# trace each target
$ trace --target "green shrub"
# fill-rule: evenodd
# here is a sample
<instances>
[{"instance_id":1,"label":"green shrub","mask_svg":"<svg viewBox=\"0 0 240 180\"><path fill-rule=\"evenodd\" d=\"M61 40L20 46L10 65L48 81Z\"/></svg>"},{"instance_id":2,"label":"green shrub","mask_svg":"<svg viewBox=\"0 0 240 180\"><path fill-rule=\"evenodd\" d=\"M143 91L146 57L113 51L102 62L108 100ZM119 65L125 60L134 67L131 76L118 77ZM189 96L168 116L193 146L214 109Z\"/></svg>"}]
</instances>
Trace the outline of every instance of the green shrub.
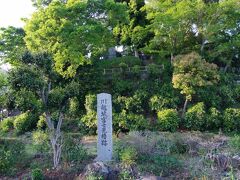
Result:
<instances>
[{"instance_id":1,"label":"green shrub","mask_svg":"<svg viewBox=\"0 0 240 180\"><path fill-rule=\"evenodd\" d=\"M96 105L97 103L97 99L96 95L92 95L90 94L85 97L85 104L86 114L81 118L81 122L83 122L88 128L95 129L96 131L97 125L97 109Z\"/></svg>"},{"instance_id":2,"label":"green shrub","mask_svg":"<svg viewBox=\"0 0 240 180\"><path fill-rule=\"evenodd\" d=\"M142 113L144 112L147 107L148 109L148 104L147 102L149 97L148 96L148 92L144 90L136 90L132 96L119 96L121 95L116 96L113 98L114 110L118 113L123 111L124 109L129 115L130 113L137 114Z\"/></svg>"},{"instance_id":3,"label":"green shrub","mask_svg":"<svg viewBox=\"0 0 240 180\"><path fill-rule=\"evenodd\" d=\"M177 127L178 129L180 119L179 119L177 111L174 109L167 109L165 110L159 111L157 115L158 117L158 128L163 131L176 131Z\"/></svg>"},{"instance_id":4,"label":"green shrub","mask_svg":"<svg viewBox=\"0 0 240 180\"><path fill-rule=\"evenodd\" d=\"M78 138L73 138L72 136L68 135L64 137L64 142L62 152L62 156L64 163L69 164L73 162L81 163L84 159L85 161L88 156L87 157L87 152L86 150L80 142L79 140L79 136Z\"/></svg>"},{"instance_id":5,"label":"green shrub","mask_svg":"<svg viewBox=\"0 0 240 180\"><path fill-rule=\"evenodd\" d=\"M88 128L95 129L96 131L97 125L97 113L95 112L88 112L88 113L84 115L81 119L81 123L82 121Z\"/></svg>"},{"instance_id":6,"label":"green shrub","mask_svg":"<svg viewBox=\"0 0 240 180\"><path fill-rule=\"evenodd\" d=\"M206 116L205 107L203 102L200 102L188 109L185 116L185 121L184 126L189 129L192 130L203 130L206 120Z\"/></svg>"},{"instance_id":7,"label":"green shrub","mask_svg":"<svg viewBox=\"0 0 240 180\"><path fill-rule=\"evenodd\" d=\"M31 173L32 180L43 180L44 178L44 176L42 170L41 170L37 168L35 169L33 169Z\"/></svg>"},{"instance_id":8,"label":"green shrub","mask_svg":"<svg viewBox=\"0 0 240 180\"><path fill-rule=\"evenodd\" d=\"M45 119L44 115L40 115L42 116L39 116L39 119L37 123L37 128L40 129L46 129L47 126L46 121L46 117Z\"/></svg>"},{"instance_id":9,"label":"green shrub","mask_svg":"<svg viewBox=\"0 0 240 180\"><path fill-rule=\"evenodd\" d=\"M119 67L124 71L126 71L128 67L128 65L126 63L122 62L119 64Z\"/></svg>"},{"instance_id":10,"label":"green shrub","mask_svg":"<svg viewBox=\"0 0 240 180\"><path fill-rule=\"evenodd\" d=\"M45 153L49 151L50 147L49 142L49 138L47 133L43 131L39 130L32 133L32 135L33 145L37 151L41 153Z\"/></svg>"},{"instance_id":11,"label":"green shrub","mask_svg":"<svg viewBox=\"0 0 240 180\"><path fill-rule=\"evenodd\" d=\"M31 91L24 88L21 88L21 89L17 91L14 97L15 97L15 102L16 106L19 110L24 112L28 110L37 111L41 109L41 104L37 97L36 97L35 93ZM30 80L28 79L26 79L26 82ZM33 85L35 85L34 82Z\"/></svg>"},{"instance_id":12,"label":"green shrub","mask_svg":"<svg viewBox=\"0 0 240 180\"><path fill-rule=\"evenodd\" d=\"M116 130L116 131L120 129L129 130L131 131L136 130L143 130L148 128L149 127L149 123L148 123L147 119L145 119L143 115L139 115L131 113L127 114L125 110L124 110L120 113L114 113L113 116L114 121L113 122L114 130Z\"/></svg>"},{"instance_id":13,"label":"green shrub","mask_svg":"<svg viewBox=\"0 0 240 180\"><path fill-rule=\"evenodd\" d=\"M240 109L234 108L229 108L224 111L223 124L223 126L225 131L240 131Z\"/></svg>"},{"instance_id":14,"label":"green shrub","mask_svg":"<svg viewBox=\"0 0 240 180\"><path fill-rule=\"evenodd\" d=\"M38 119L36 115L29 113L31 112L28 112L24 113L20 115L15 117L14 123L14 127L18 133L23 133L31 130L36 127L37 122L37 118Z\"/></svg>"},{"instance_id":15,"label":"green shrub","mask_svg":"<svg viewBox=\"0 0 240 180\"><path fill-rule=\"evenodd\" d=\"M222 116L220 111L213 107L211 108L210 109L208 115L206 121L207 119L206 125L206 129L211 130L218 130L222 125Z\"/></svg>"},{"instance_id":16,"label":"green shrub","mask_svg":"<svg viewBox=\"0 0 240 180\"><path fill-rule=\"evenodd\" d=\"M79 113L79 103L77 98L76 97L71 99L70 98L69 107L69 113L71 116L76 115Z\"/></svg>"},{"instance_id":17,"label":"green shrub","mask_svg":"<svg viewBox=\"0 0 240 180\"><path fill-rule=\"evenodd\" d=\"M9 130L13 129L13 127L14 117L11 117L3 119L0 123L0 130L4 132L8 132Z\"/></svg>"},{"instance_id":18,"label":"green shrub","mask_svg":"<svg viewBox=\"0 0 240 180\"><path fill-rule=\"evenodd\" d=\"M136 162L138 155L136 149L132 147L126 147L119 153L119 157L122 164L127 167L131 166L136 164Z\"/></svg>"},{"instance_id":19,"label":"green shrub","mask_svg":"<svg viewBox=\"0 0 240 180\"><path fill-rule=\"evenodd\" d=\"M140 75L140 66L138 65L134 65L132 68L132 73L135 75Z\"/></svg>"},{"instance_id":20,"label":"green shrub","mask_svg":"<svg viewBox=\"0 0 240 180\"><path fill-rule=\"evenodd\" d=\"M160 69L158 65L154 64L150 64L147 66L148 72L150 75L150 77L159 77L162 71L161 67Z\"/></svg>"},{"instance_id":21,"label":"green shrub","mask_svg":"<svg viewBox=\"0 0 240 180\"><path fill-rule=\"evenodd\" d=\"M157 112L164 109L176 109L180 101L180 100L175 89L173 88L171 84L163 84L162 86L155 90L155 92L158 92L158 94L152 96L149 101L149 106L153 112L154 111ZM160 90L158 89L160 88Z\"/></svg>"},{"instance_id":22,"label":"green shrub","mask_svg":"<svg viewBox=\"0 0 240 180\"><path fill-rule=\"evenodd\" d=\"M0 174L4 175L8 175L14 173L19 162L23 162L22 161L25 156L25 147L23 143L21 141L13 139L0 139Z\"/></svg>"}]
</instances>

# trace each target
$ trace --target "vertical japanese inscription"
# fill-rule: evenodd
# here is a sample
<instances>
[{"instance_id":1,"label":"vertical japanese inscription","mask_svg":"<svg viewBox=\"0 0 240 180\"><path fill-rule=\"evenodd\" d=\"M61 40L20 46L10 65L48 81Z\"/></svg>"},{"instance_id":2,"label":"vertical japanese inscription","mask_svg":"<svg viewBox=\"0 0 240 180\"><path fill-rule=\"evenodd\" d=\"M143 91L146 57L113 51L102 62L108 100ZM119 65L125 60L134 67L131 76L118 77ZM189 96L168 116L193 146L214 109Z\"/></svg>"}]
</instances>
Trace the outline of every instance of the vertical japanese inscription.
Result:
<instances>
[{"instance_id":1,"label":"vertical japanese inscription","mask_svg":"<svg viewBox=\"0 0 240 180\"><path fill-rule=\"evenodd\" d=\"M97 105L98 125L98 131L97 129L98 135L98 142L97 153L98 155L97 160L100 161L107 161L111 160L112 156L112 105L111 96L110 94L102 93L97 95Z\"/></svg>"},{"instance_id":2,"label":"vertical japanese inscription","mask_svg":"<svg viewBox=\"0 0 240 180\"><path fill-rule=\"evenodd\" d=\"M107 135L106 128L107 112L107 99L103 99L102 101L101 99L101 115L100 119L101 121L102 127L99 127L103 129L99 132L101 132L100 136L101 134L101 145L106 146L107 146Z\"/></svg>"}]
</instances>

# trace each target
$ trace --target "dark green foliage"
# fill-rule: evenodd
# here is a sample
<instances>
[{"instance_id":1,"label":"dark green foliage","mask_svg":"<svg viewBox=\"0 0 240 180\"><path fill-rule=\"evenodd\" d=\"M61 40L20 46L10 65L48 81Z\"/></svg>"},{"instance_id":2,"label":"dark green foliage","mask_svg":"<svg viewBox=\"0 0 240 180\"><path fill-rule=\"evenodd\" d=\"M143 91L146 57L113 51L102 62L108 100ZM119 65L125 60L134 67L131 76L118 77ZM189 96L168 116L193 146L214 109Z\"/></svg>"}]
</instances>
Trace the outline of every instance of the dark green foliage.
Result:
<instances>
[{"instance_id":1,"label":"dark green foliage","mask_svg":"<svg viewBox=\"0 0 240 180\"><path fill-rule=\"evenodd\" d=\"M113 58L110 60L106 60L98 61L97 64L99 67L104 68L118 68L120 63L124 63L128 65L129 67L133 67L135 65L141 65L141 60L139 58L131 56L122 56L124 57L119 57Z\"/></svg>"},{"instance_id":2,"label":"dark green foliage","mask_svg":"<svg viewBox=\"0 0 240 180\"><path fill-rule=\"evenodd\" d=\"M7 27L9 28L0 28L0 47L1 57L4 57L4 61L13 64L17 64L17 59L20 57L24 50L26 50L25 43L23 39L25 35L25 33L23 29L22 28L18 28L11 26Z\"/></svg>"},{"instance_id":3,"label":"dark green foliage","mask_svg":"<svg viewBox=\"0 0 240 180\"><path fill-rule=\"evenodd\" d=\"M95 106L97 106L96 102L97 104L97 99L96 95L92 95L90 94L86 96L85 102L85 106L86 114L81 118L81 122L83 122L87 127L91 129L95 129L96 131L97 125L97 107Z\"/></svg>"},{"instance_id":4,"label":"dark green foliage","mask_svg":"<svg viewBox=\"0 0 240 180\"><path fill-rule=\"evenodd\" d=\"M39 71L35 66L29 66L31 65L23 66L25 65L21 66L22 67L12 69L9 74L9 78L10 84L14 90L21 90L19 89L24 88L27 90L35 92L36 91L41 89L43 85L44 81L41 77L41 75ZM31 57L26 57L28 58L31 58L31 61L35 61L35 59L32 54ZM24 62L26 60L24 56L23 58ZM27 63L31 63L30 62L27 62ZM32 63L34 63L35 62L31 62ZM27 60L30 61L29 59Z\"/></svg>"},{"instance_id":5,"label":"dark green foliage","mask_svg":"<svg viewBox=\"0 0 240 180\"><path fill-rule=\"evenodd\" d=\"M204 88L199 88L198 92L197 93L196 100L204 102L207 108L214 107L215 107L221 111L229 107L234 106L237 104L238 94L238 89L235 82L233 78L233 75L228 73L220 73L220 80L217 86L211 86Z\"/></svg>"},{"instance_id":6,"label":"dark green foliage","mask_svg":"<svg viewBox=\"0 0 240 180\"><path fill-rule=\"evenodd\" d=\"M184 121L184 127L185 127L191 130L203 130L206 120L206 116L205 107L203 102L199 102L201 103L198 103L187 110Z\"/></svg>"},{"instance_id":7,"label":"dark green foliage","mask_svg":"<svg viewBox=\"0 0 240 180\"><path fill-rule=\"evenodd\" d=\"M163 69L158 66L159 65L153 64L149 64L147 67L148 72L149 74L149 78L153 78L157 79L160 78L162 73Z\"/></svg>"},{"instance_id":8,"label":"dark green foliage","mask_svg":"<svg viewBox=\"0 0 240 180\"><path fill-rule=\"evenodd\" d=\"M222 116L221 112L217 109L213 107L209 109L206 120L206 129L211 130L220 130L218 129L222 127Z\"/></svg>"},{"instance_id":9,"label":"dark green foliage","mask_svg":"<svg viewBox=\"0 0 240 180\"><path fill-rule=\"evenodd\" d=\"M133 92L135 88L135 83L131 80L120 79L118 74L118 78L114 79L113 82L112 92L115 94L128 95L132 93L133 93Z\"/></svg>"},{"instance_id":10,"label":"dark green foliage","mask_svg":"<svg viewBox=\"0 0 240 180\"><path fill-rule=\"evenodd\" d=\"M135 113L133 114L143 113L145 108L146 108L147 104L146 105L147 96L147 92L139 90L137 91L136 91L132 97L118 96L115 101L116 105L116 106L120 106L116 109L118 111L125 110L129 113Z\"/></svg>"},{"instance_id":11,"label":"dark green foliage","mask_svg":"<svg viewBox=\"0 0 240 180\"><path fill-rule=\"evenodd\" d=\"M229 132L232 131L236 131L236 132L240 131L240 109L238 108L228 108L224 111L223 120L223 126L224 130Z\"/></svg>"},{"instance_id":12,"label":"dark green foliage","mask_svg":"<svg viewBox=\"0 0 240 180\"><path fill-rule=\"evenodd\" d=\"M164 109L166 110L162 110L157 113L158 119L157 124L157 128L162 131L168 131L175 132L179 125L180 119L176 110L174 109Z\"/></svg>"},{"instance_id":13,"label":"dark green foliage","mask_svg":"<svg viewBox=\"0 0 240 180\"><path fill-rule=\"evenodd\" d=\"M79 115L79 108L80 110L79 106L79 102L77 98L75 97L71 99L70 98L69 107L69 115L72 117Z\"/></svg>"},{"instance_id":14,"label":"dark green foliage","mask_svg":"<svg viewBox=\"0 0 240 180\"><path fill-rule=\"evenodd\" d=\"M129 131L137 130L141 130L148 129L149 125L149 123L147 119L142 115L135 114L131 113L125 113L127 112L123 110L121 113L115 114L113 116L113 123L114 129L115 131L124 130L131 130Z\"/></svg>"},{"instance_id":15,"label":"dark green foliage","mask_svg":"<svg viewBox=\"0 0 240 180\"><path fill-rule=\"evenodd\" d=\"M14 127L15 129L18 133L22 133L32 130L36 127L38 119L38 116L37 115L30 112L25 112L27 113L24 113L15 117L14 123Z\"/></svg>"},{"instance_id":16,"label":"dark green foliage","mask_svg":"<svg viewBox=\"0 0 240 180\"><path fill-rule=\"evenodd\" d=\"M128 52L129 50L131 54L133 54L137 55L140 50L140 48L144 47L145 43L147 43L151 35L151 31L150 33L145 27L148 23L148 21L146 18L146 11L144 7L146 1L142 0L120 0L122 1L117 0L117 2L122 2L127 4L127 15L129 21L119 21L117 25L115 27L113 31L113 33L116 37L117 44L122 44L125 46L129 47Z\"/></svg>"},{"instance_id":17,"label":"dark green foliage","mask_svg":"<svg viewBox=\"0 0 240 180\"><path fill-rule=\"evenodd\" d=\"M121 69L123 73L125 73L128 67L128 65L126 63L122 62L119 64L119 66Z\"/></svg>"},{"instance_id":18,"label":"dark green foliage","mask_svg":"<svg viewBox=\"0 0 240 180\"><path fill-rule=\"evenodd\" d=\"M160 88L159 92L157 92L158 94L151 97L149 101L149 105L152 111L156 111L156 112L166 108L177 108L179 104L180 100L179 96L176 91L175 88L174 90L171 84L164 83ZM157 90L153 91L156 92L156 91Z\"/></svg>"},{"instance_id":19,"label":"dark green foliage","mask_svg":"<svg viewBox=\"0 0 240 180\"><path fill-rule=\"evenodd\" d=\"M41 103L33 92L25 89L21 89L15 93L15 104L16 108L17 108L22 111L26 111L30 110L37 111L41 110Z\"/></svg>"},{"instance_id":20,"label":"dark green foliage","mask_svg":"<svg viewBox=\"0 0 240 180\"><path fill-rule=\"evenodd\" d=\"M21 141L13 139L0 139L0 174L5 175L10 174L10 175L14 173L16 169L19 162L21 162L25 155L25 149L24 145Z\"/></svg>"},{"instance_id":21,"label":"dark green foliage","mask_svg":"<svg viewBox=\"0 0 240 180\"><path fill-rule=\"evenodd\" d=\"M31 172L31 174L32 180L44 180L44 176L42 170L37 168L35 170L34 168Z\"/></svg>"}]
</instances>

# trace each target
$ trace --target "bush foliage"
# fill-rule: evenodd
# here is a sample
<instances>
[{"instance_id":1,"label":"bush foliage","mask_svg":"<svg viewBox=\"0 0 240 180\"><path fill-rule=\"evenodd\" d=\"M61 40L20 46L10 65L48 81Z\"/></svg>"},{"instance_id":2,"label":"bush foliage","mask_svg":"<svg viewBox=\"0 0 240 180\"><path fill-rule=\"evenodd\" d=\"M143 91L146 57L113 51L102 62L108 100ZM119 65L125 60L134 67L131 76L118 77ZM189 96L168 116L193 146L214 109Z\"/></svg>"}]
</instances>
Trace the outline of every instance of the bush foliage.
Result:
<instances>
[{"instance_id":1,"label":"bush foliage","mask_svg":"<svg viewBox=\"0 0 240 180\"><path fill-rule=\"evenodd\" d=\"M178 114L176 110L174 109L164 109L166 110L159 111L157 115L158 116L158 120L157 125L158 123L158 128L163 131L168 131L175 132L179 125L180 119L178 116Z\"/></svg>"},{"instance_id":2,"label":"bush foliage","mask_svg":"<svg viewBox=\"0 0 240 180\"><path fill-rule=\"evenodd\" d=\"M36 115L29 112L25 112L27 113L24 113L15 117L14 123L14 127L18 133L23 133L31 130L35 128L37 124L38 117Z\"/></svg>"},{"instance_id":3,"label":"bush foliage","mask_svg":"<svg viewBox=\"0 0 240 180\"><path fill-rule=\"evenodd\" d=\"M4 132L8 132L9 130L13 129L14 126L13 125L15 118L14 117L11 117L3 119L0 123L0 130Z\"/></svg>"},{"instance_id":4,"label":"bush foliage","mask_svg":"<svg viewBox=\"0 0 240 180\"><path fill-rule=\"evenodd\" d=\"M223 126L225 131L234 131L239 132L240 130L240 109L234 108L228 108L224 111L223 122Z\"/></svg>"},{"instance_id":5,"label":"bush foliage","mask_svg":"<svg viewBox=\"0 0 240 180\"><path fill-rule=\"evenodd\" d=\"M185 127L191 130L203 130L206 120L206 114L205 107L203 102L200 102L188 109L185 116L185 121L184 123Z\"/></svg>"}]
</instances>

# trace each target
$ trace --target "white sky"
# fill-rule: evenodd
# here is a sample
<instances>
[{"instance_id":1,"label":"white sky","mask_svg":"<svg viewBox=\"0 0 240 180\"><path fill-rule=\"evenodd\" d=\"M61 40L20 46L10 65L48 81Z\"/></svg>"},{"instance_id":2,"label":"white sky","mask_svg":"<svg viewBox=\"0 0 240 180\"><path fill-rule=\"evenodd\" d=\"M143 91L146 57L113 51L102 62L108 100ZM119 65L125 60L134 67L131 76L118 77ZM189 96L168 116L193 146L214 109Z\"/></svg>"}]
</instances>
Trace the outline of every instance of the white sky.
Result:
<instances>
[{"instance_id":1,"label":"white sky","mask_svg":"<svg viewBox=\"0 0 240 180\"><path fill-rule=\"evenodd\" d=\"M32 7L32 3L31 0L0 0L0 27L9 27L7 26L23 27L25 22L21 21L21 18L29 18L35 9ZM2 69L6 71L10 69L12 67L8 64L2 64L1 66L0 64L0 69Z\"/></svg>"},{"instance_id":2,"label":"white sky","mask_svg":"<svg viewBox=\"0 0 240 180\"><path fill-rule=\"evenodd\" d=\"M7 27L9 26L22 27L24 26L24 22L21 21L21 18L28 18L33 13L34 9L34 7L32 7L32 3L31 0L0 0L0 27Z\"/></svg>"}]
</instances>

